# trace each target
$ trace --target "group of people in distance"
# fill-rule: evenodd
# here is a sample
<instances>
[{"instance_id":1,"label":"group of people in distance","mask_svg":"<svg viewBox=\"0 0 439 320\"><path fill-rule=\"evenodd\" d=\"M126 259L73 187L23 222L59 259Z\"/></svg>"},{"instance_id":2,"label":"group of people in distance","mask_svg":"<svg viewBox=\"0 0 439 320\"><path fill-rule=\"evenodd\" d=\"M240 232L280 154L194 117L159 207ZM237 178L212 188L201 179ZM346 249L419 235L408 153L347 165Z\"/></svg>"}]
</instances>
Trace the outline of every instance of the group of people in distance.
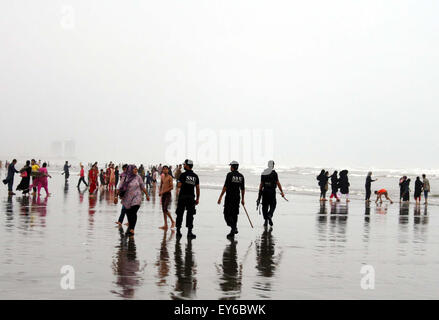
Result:
<instances>
[{"instance_id":1,"label":"group of people in distance","mask_svg":"<svg viewBox=\"0 0 439 320\"><path fill-rule=\"evenodd\" d=\"M40 160L38 164L35 159L27 160L25 166L19 170L16 170L15 165L17 164L17 160L13 158L13 161L8 164L8 172L6 177L3 181L3 183L8 185L8 195L11 196L16 195L13 191L14 177L16 173L20 174L21 180L19 184L17 185L16 190L21 191L23 195L28 195L32 189L33 191L32 195L38 194L39 198L42 187L45 191L47 196L51 195L48 190L48 178L52 178L47 169L48 164L45 161L42 165Z\"/></svg>"},{"instance_id":2,"label":"group of people in distance","mask_svg":"<svg viewBox=\"0 0 439 320\"><path fill-rule=\"evenodd\" d=\"M347 202L349 202L349 189L350 185L348 177L348 170L342 170L339 175L335 170L330 177L328 171L322 169L320 173L316 178L318 180L318 184L320 188L320 201L326 201L326 195L329 185L331 185L331 191L330 202L334 196L337 201L341 200L341 195L345 196ZM423 180L421 182L420 177L416 177L414 195L415 203L420 205L422 192L424 192L425 202L426 205L428 202L428 195L430 191L430 184L424 173L422 176ZM410 197L410 179L404 176L399 179L400 195L400 202L408 202ZM371 184L379 179L372 179L372 172L368 172L365 184L365 201L370 203L371 191ZM373 192L377 196L375 202L378 203L378 200L381 204L384 196L392 204L393 202L389 196L387 189L382 188Z\"/></svg>"},{"instance_id":3,"label":"group of people in distance","mask_svg":"<svg viewBox=\"0 0 439 320\"><path fill-rule=\"evenodd\" d=\"M344 196L347 202L349 202L349 189L350 185L348 177L348 170L342 170L339 174L338 171L334 171L330 177L328 171L322 169L320 173L317 177L319 187L320 187L320 201L326 201L326 194L328 190L329 185L331 185L331 190L330 201L334 198L338 201L340 201L342 195Z\"/></svg>"},{"instance_id":4,"label":"group of people in distance","mask_svg":"<svg viewBox=\"0 0 439 320\"><path fill-rule=\"evenodd\" d=\"M151 173L146 173L142 164L138 169L135 165L123 165L121 174L118 167L111 163L99 171L97 162L89 164L88 183L86 183L84 166L80 163L78 189L83 182L89 190L90 197L94 197L99 186L99 179L102 187L114 192L116 205L121 199L122 209L117 224L121 227L126 216L128 220L128 233L133 235L137 221L137 213L140 207L144 193L149 202L148 184L153 184L153 193L157 182L160 175L159 194L161 201L164 223L160 228L165 230L169 229L168 218L172 230L176 228L178 239L182 236L181 230L185 211L186 219L187 237L191 239L197 238L193 231L195 214L200 197L200 183L198 175L193 172L193 161L186 159L182 165L177 165L174 173L169 165L150 166ZM226 237L233 238L238 232L237 226L240 205L245 208L245 178L239 171L239 165L238 161L232 161L217 203L221 204L224 196L224 206L223 213L225 221L230 230ZM8 166L7 178L2 181L8 185L9 196L14 195L13 191L14 175L19 172L21 179L20 184L16 187L26 195L33 189L33 194L38 193L39 197L42 187L49 196L48 185L48 178L52 178L47 171L47 163L37 163L34 159L27 161L25 166L17 171L15 167L18 160L14 159ZM286 199L277 174L274 168L274 161L270 160L266 168L261 174L256 208L261 210L264 218L264 227L273 226L273 215L277 206L276 195L278 187L282 197ZM331 176L327 170L322 170L317 178L320 189L320 201L326 201L326 194L330 184L331 188L330 202L334 198L339 202L343 196L349 201L349 184L348 170L334 171ZM430 188L430 184L424 173L422 182L419 177L416 177L414 194L417 205L421 200L421 194L423 191L426 205ZM400 192L400 201L409 201L410 191L410 179L405 176L399 180ZM365 183L366 195L365 200L370 203L371 191L371 184L378 180L372 178L372 172L368 172ZM176 219L174 220L169 210L174 188L173 178L177 181L175 193L177 198ZM381 189L374 192L377 197L375 202L383 202L383 197L393 203L386 189ZM67 160L62 171L67 183L70 173L70 166Z\"/></svg>"},{"instance_id":5,"label":"group of people in distance","mask_svg":"<svg viewBox=\"0 0 439 320\"><path fill-rule=\"evenodd\" d=\"M424 197L425 199L424 204L428 204L428 195L430 191L430 184L428 179L427 179L425 174L421 174L423 179L421 182L420 176L416 177L415 184L414 193L414 197L416 204L420 204L421 200L421 194L424 193ZM402 176L399 181L400 193L400 200L405 202L409 201L410 193L410 185L411 179L406 176Z\"/></svg>"},{"instance_id":6,"label":"group of people in distance","mask_svg":"<svg viewBox=\"0 0 439 320\"><path fill-rule=\"evenodd\" d=\"M194 218L196 211L196 207L199 203L200 195L200 181L198 175L193 172L193 161L186 159L183 164L184 172L177 172L176 176L177 180L176 193L177 197L176 218L175 222L169 211L169 205L172 197L171 193L174 188L169 166L162 166L159 192L164 220L164 224L161 229L168 230L168 217L170 220L172 230L175 226L177 239L182 237L181 230L185 211L186 214L187 239L195 239L197 235L193 234ZM128 234L133 236L137 218L137 213L141 204L144 193L149 202L149 194L146 188L143 179L139 176L137 167L133 165L124 165L119 186L115 192L115 205L121 198L122 208L117 224L122 227L124 216L128 217ZM239 163L233 160L230 164L230 171L227 175L217 203L222 204L223 195L225 197L223 214L226 224L231 228L227 238L234 238L238 231L237 225L240 205L245 206L245 177L238 171ZM261 175L257 205L259 206L262 200L262 209L264 220L264 226L273 226L272 218L276 207L276 188L280 188L281 196L285 197L274 166L274 161L269 161L268 166ZM181 167L177 166L177 171Z\"/></svg>"}]
</instances>

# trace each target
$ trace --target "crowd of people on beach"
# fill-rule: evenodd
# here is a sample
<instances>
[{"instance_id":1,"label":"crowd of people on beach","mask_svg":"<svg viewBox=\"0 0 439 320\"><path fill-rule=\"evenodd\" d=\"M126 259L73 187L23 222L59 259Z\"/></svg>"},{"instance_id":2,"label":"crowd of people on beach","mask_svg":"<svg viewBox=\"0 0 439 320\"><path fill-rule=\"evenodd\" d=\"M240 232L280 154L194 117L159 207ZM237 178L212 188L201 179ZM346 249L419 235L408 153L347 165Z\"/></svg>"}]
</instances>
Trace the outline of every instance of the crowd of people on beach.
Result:
<instances>
[{"instance_id":1,"label":"crowd of people on beach","mask_svg":"<svg viewBox=\"0 0 439 320\"><path fill-rule=\"evenodd\" d=\"M122 226L125 216L127 217L128 234L133 235L137 221L137 213L143 200L143 194L149 202L151 192L155 194L158 188L163 215L164 223L160 228L165 230L169 229L168 218L171 230L177 229L177 237L182 237L181 230L185 211L186 213L187 238L196 239L193 229L194 217L200 196L199 176L193 172L193 161L186 159L183 164L176 165L174 171L172 166L162 165L150 165L146 171L142 163L139 167L135 165L121 164L117 165L111 162L99 170L97 162L88 164L88 173L81 162L77 187L80 191L81 184L85 184L91 198L96 197L98 189L114 192L114 203L117 204L120 198L122 206L117 225ZM223 214L226 225L231 228L227 238L233 238L238 232L237 225L240 206L243 206L252 227L254 227L245 207L245 178L238 170L240 164L236 161L232 161L222 189L217 202L221 204L225 194ZM8 164L7 178L2 181L8 185L8 192L10 196L15 195L13 188L15 174L20 173L21 180L16 189L26 196L33 190L32 195L40 195L42 188L49 197L48 180L51 176L47 171L48 163L29 159L19 171L15 167L18 161L15 159ZM276 194L278 188L282 197L287 201L277 173L274 169L274 161L270 160L266 168L261 174L258 197L256 202L257 208L264 218L264 227L273 226L273 217L276 207ZM330 176L328 171L322 169L317 178L320 189L320 201L326 201L326 194L330 186L332 191L328 201L340 201L344 197L349 203L349 184L348 170L334 171ZM414 196L416 204L420 204L423 191L426 205L431 184L424 173L422 182L418 176L415 181ZM410 178L404 176L399 180L400 202L408 202L410 195ZM365 183L365 201L369 203L372 194L371 185L379 179L372 179L372 172L368 172ZM393 204L386 189L382 188L373 192L376 197L375 203L383 203L383 197ZM176 182L175 194L177 201L175 221L169 210L174 188L174 178ZM71 165L66 161L63 167L63 174L67 185L70 175Z\"/></svg>"},{"instance_id":2,"label":"crowd of people on beach","mask_svg":"<svg viewBox=\"0 0 439 320\"><path fill-rule=\"evenodd\" d=\"M320 173L316 178L318 180L318 184L320 188L320 201L326 201L326 194L330 184L331 188L330 202L334 198L338 201L340 201L343 195L348 203L349 201L349 189L350 185L348 177L348 170L343 170L338 173L338 171L334 171L330 177L328 170L322 169ZM415 203L420 205L421 199L421 194L424 193L424 197L425 199L424 204L428 204L428 195L430 191L430 184L425 174L422 174L422 182L419 176L415 179L414 195ZM402 176L399 180L400 197L399 195L400 202L410 202L410 191L411 193L410 185L411 179L406 176ZM370 203L372 181L373 183L379 179L372 179L372 172L368 172L365 183L365 201ZM374 191L376 198L375 203L383 202L382 196L392 204L394 202L390 199L387 189L382 188Z\"/></svg>"},{"instance_id":3,"label":"crowd of people on beach","mask_svg":"<svg viewBox=\"0 0 439 320\"><path fill-rule=\"evenodd\" d=\"M17 159L13 159L11 163L6 162L8 171L7 174L6 179L3 180L3 183L8 185L8 196L16 195L13 191L14 177L16 173L20 174L21 180L16 189L17 191L21 191L24 195L28 195L32 189L34 196L37 192L39 198L41 192L41 188L45 190L47 196L49 196L48 185L48 178L52 178L47 169L48 163L44 162L42 165L40 160L37 162L35 159L27 160L24 166L19 170L14 167L17 163Z\"/></svg>"}]
</instances>

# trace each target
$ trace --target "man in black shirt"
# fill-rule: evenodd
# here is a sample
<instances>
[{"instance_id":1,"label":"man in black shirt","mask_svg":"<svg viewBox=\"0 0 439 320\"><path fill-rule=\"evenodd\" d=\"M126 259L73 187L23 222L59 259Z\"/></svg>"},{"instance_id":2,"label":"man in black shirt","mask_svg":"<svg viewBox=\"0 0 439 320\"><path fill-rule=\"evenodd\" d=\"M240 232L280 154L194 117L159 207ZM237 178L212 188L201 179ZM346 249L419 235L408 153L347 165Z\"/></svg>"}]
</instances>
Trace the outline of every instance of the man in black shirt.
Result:
<instances>
[{"instance_id":1,"label":"man in black shirt","mask_svg":"<svg viewBox=\"0 0 439 320\"><path fill-rule=\"evenodd\" d=\"M258 205L262 196L262 209L264 220L265 220L264 224L265 228L269 223L272 227L273 225L272 218L277 204L276 199L276 187L279 187L280 192L282 197L284 197L282 187L279 181L278 176L274 169L274 161L271 159L268 163L268 168L264 170L261 176L261 182L259 188L259 195L257 201Z\"/></svg>"},{"instance_id":2,"label":"man in black shirt","mask_svg":"<svg viewBox=\"0 0 439 320\"><path fill-rule=\"evenodd\" d=\"M68 161L66 161L63 169L64 171L65 179L66 183L69 178L69 170L71 166L68 163Z\"/></svg>"},{"instance_id":3,"label":"man in black shirt","mask_svg":"<svg viewBox=\"0 0 439 320\"><path fill-rule=\"evenodd\" d=\"M233 160L230 164L231 168L231 172L227 174L224 186L218 200L218 204L222 204L221 203L222 198L225 192L226 194L224 206L224 218L228 226L231 227L231 231L227 236L229 239L234 237L234 235L238 233L237 225L239 210L240 195L242 194L242 198L241 202L244 206L245 185L244 176L238 172L239 163Z\"/></svg>"},{"instance_id":4,"label":"man in black shirt","mask_svg":"<svg viewBox=\"0 0 439 320\"><path fill-rule=\"evenodd\" d=\"M8 169L8 173L6 179L2 180L4 184L8 184L8 195L11 196L16 194L14 192L13 194L13 189L14 177L15 173L20 173L15 168L17 161L16 159L13 159L12 163L9 164Z\"/></svg>"},{"instance_id":5,"label":"man in black shirt","mask_svg":"<svg viewBox=\"0 0 439 320\"><path fill-rule=\"evenodd\" d=\"M187 210L186 219L186 227L188 228L188 232L187 237L190 239L195 239L196 235L192 233L193 225L193 217L196 213L195 206L198 205L200 196L199 179L197 175L192 171L193 163L191 160L185 159L184 166L185 172L181 174L178 180L177 186L178 192L178 200L176 212L177 217L176 220L177 232L177 236L179 239L182 235L180 230L182 224L184 211ZM195 198L194 189L196 189L196 200Z\"/></svg>"}]
</instances>

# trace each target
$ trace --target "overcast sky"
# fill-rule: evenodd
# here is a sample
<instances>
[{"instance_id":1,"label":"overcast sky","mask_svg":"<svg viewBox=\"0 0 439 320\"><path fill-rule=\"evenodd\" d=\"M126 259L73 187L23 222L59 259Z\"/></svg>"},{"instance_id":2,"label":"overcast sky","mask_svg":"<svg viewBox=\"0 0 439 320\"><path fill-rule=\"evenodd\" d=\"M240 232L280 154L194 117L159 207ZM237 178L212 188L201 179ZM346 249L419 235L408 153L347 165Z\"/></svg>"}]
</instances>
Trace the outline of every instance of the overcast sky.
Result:
<instances>
[{"instance_id":1,"label":"overcast sky","mask_svg":"<svg viewBox=\"0 0 439 320\"><path fill-rule=\"evenodd\" d=\"M199 130L207 129L217 134L226 129L271 130L273 134L273 156L278 164L340 166L438 168L439 142L437 138L439 90L439 0L338 1L245 1L237 0L109 1L2 1L0 25L0 95L1 121L0 155L2 159L14 157L50 157L52 141L73 139L76 144L76 157L84 162L96 159L164 162L167 146L165 135L174 129L186 133L190 121L195 122Z\"/></svg>"}]
</instances>

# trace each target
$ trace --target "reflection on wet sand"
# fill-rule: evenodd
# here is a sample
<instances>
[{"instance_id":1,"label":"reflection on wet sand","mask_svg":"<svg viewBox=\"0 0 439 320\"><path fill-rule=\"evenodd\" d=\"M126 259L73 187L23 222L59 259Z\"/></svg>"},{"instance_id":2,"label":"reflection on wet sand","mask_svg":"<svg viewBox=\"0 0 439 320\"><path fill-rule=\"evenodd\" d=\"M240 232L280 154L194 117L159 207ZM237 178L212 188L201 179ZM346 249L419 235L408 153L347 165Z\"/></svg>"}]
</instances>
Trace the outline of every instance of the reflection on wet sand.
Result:
<instances>
[{"instance_id":1,"label":"reflection on wet sand","mask_svg":"<svg viewBox=\"0 0 439 320\"><path fill-rule=\"evenodd\" d=\"M238 263L237 246L237 241L233 239L226 246L223 253L223 257L221 266L216 269L219 271L220 277L220 288L224 295L220 300L226 300L237 299L240 297L242 284L242 263ZM245 257L247 257L249 251L248 251Z\"/></svg>"},{"instance_id":2,"label":"reflection on wet sand","mask_svg":"<svg viewBox=\"0 0 439 320\"><path fill-rule=\"evenodd\" d=\"M369 243L370 227L370 210L371 212L370 202L365 202L365 209L363 234L363 241L366 245L366 248Z\"/></svg>"},{"instance_id":3,"label":"reflection on wet sand","mask_svg":"<svg viewBox=\"0 0 439 320\"><path fill-rule=\"evenodd\" d=\"M159 279L157 283L158 286L163 286L167 285L167 278L169 277L170 265L170 258L167 243L173 239L175 232L174 230L171 231L171 235L167 239L167 232L165 229L163 232L163 237L161 243L159 255L158 254L156 265L158 268L158 279Z\"/></svg>"},{"instance_id":4,"label":"reflection on wet sand","mask_svg":"<svg viewBox=\"0 0 439 320\"><path fill-rule=\"evenodd\" d=\"M145 264L141 269L139 260L137 258L136 246L134 237L125 235L122 228L119 228L120 236L120 241L116 248L118 250L113 260L112 268L116 278L115 284L119 287L118 290L111 290L112 293L123 298L133 298L136 290L141 284L141 274L147 265Z\"/></svg>"},{"instance_id":5,"label":"reflection on wet sand","mask_svg":"<svg viewBox=\"0 0 439 320\"><path fill-rule=\"evenodd\" d=\"M401 203L400 206L400 210L399 223L402 224L407 224L409 221L409 203Z\"/></svg>"},{"instance_id":6,"label":"reflection on wet sand","mask_svg":"<svg viewBox=\"0 0 439 320\"><path fill-rule=\"evenodd\" d=\"M69 185L67 180L66 179L64 186L64 199L66 199L68 197Z\"/></svg>"},{"instance_id":7,"label":"reflection on wet sand","mask_svg":"<svg viewBox=\"0 0 439 320\"><path fill-rule=\"evenodd\" d=\"M275 274L276 270L280 263L282 255L282 251L276 255L275 248L275 241L272 235L272 228L265 228L261 236L256 242L256 269L258 270L258 274L261 278L257 281L255 285L255 289L262 291L257 294L262 298L270 298L269 294L272 290L271 288L272 286L271 279Z\"/></svg>"},{"instance_id":8,"label":"reflection on wet sand","mask_svg":"<svg viewBox=\"0 0 439 320\"><path fill-rule=\"evenodd\" d=\"M325 246L325 244L324 244L327 240L327 234L328 226L327 228L328 213L325 201L321 201L320 204L319 210L317 216L317 238L319 242L316 246L315 248L318 253L318 254L324 250Z\"/></svg>"},{"instance_id":9,"label":"reflection on wet sand","mask_svg":"<svg viewBox=\"0 0 439 320\"><path fill-rule=\"evenodd\" d=\"M414 209L414 237L415 249L417 254L424 254L426 251L423 245L427 240L428 222L429 222L428 211L428 207L424 206L421 214L421 206L417 205Z\"/></svg>"},{"instance_id":10,"label":"reflection on wet sand","mask_svg":"<svg viewBox=\"0 0 439 320\"><path fill-rule=\"evenodd\" d=\"M370 222L370 202L366 202L366 204L364 212L364 220L365 224L363 225L365 225Z\"/></svg>"},{"instance_id":11,"label":"reflection on wet sand","mask_svg":"<svg viewBox=\"0 0 439 320\"><path fill-rule=\"evenodd\" d=\"M197 269L192 250L192 240L188 239L186 246L184 260L183 259L181 245L180 240L177 240L175 246L174 258L175 260L175 273L176 277L175 292L170 294L172 299L181 299L194 298L196 295L197 285L197 281L196 277L197 273Z\"/></svg>"},{"instance_id":12,"label":"reflection on wet sand","mask_svg":"<svg viewBox=\"0 0 439 320\"><path fill-rule=\"evenodd\" d=\"M346 242L347 221L348 217L349 207L347 203L336 202L331 204L330 221L330 241L336 242L340 244ZM344 249L344 245L342 246L336 245L340 249Z\"/></svg>"},{"instance_id":13,"label":"reflection on wet sand","mask_svg":"<svg viewBox=\"0 0 439 320\"><path fill-rule=\"evenodd\" d=\"M376 207L375 210L376 214L380 214L384 215L387 214L388 210L388 205L386 204L378 203L377 205L376 203Z\"/></svg>"},{"instance_id":14,"label":"reflection on wet sand","mask_svg":"<svg viewBox=\"0 0 439 320\"><path fill-rule=\"evenodd\" d=\"M428 222L428 207L426 206L424 206L423 213L421 216L421 206L419 205L415 207L414 212L414 223L417 224L427 224Z\"/></svg>"}]
</instances>

